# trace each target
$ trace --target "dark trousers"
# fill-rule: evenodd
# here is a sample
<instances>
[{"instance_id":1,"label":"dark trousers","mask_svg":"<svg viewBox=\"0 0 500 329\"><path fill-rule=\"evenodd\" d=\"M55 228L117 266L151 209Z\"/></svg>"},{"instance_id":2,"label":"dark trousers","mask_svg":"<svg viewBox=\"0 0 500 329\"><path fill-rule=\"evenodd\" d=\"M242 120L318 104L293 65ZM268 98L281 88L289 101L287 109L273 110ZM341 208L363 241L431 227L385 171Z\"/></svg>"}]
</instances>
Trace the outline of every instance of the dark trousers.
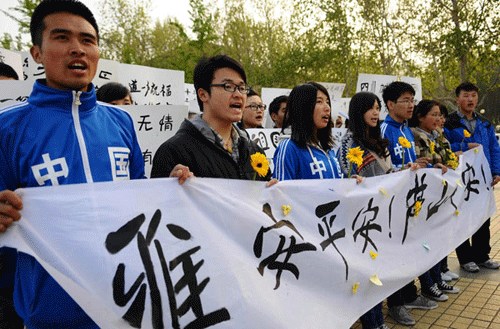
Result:
<instances>
[{"instance_id":1,"label":"dark trousers","mask_svg":"<svg viewBox=\"0 0 500 329\"><path fill-rule=\"evenodd\" d=\"M413 301L418 297L417 292L417 288L413 280L412 281L391 295L387 298L387 303L388 307L399 306L401 306L405 304Z\"/></svg>"},{"instance_id":2,"label":"dark trousers","mask_svg":"<svg viewBox=\"0 0 500 329\"><path fill-rule=\"evenodd\" d=\"M419 280L421 285L421 289L424 291L429 291L432 285L436 283L440 283L442 281L441 276L441 262L440 262L434 266L429 270L419 276Z\"/></svg>"},{"instance_id":3,"label":"dark trousers","mask_svg":"<svg viewBox=\"0 0 500 329\"><path fill-rule=\"evenodd\" d=\"M23 323L21 319L17 314L14 309L13 300L13 293L12 289L0 288L0 329L21 329L24 327Z\"/></svg>"},{"instance_id":4,"label":"dark trousers","mask_svg":"<svg viewBox=\"0 0 500 329\"><path fill-rule=\"evenodd\" d=\"M467 239L466 241L456 248L456 253L460 264L462 265L470 262L481 263L486 262L489 258L489 253L491 250L490 243L490 218L472 235L471 239Z\"/></svg>"},{"instance_id":5,"label":"dark trousers","mask_svg":"<svg viewBox=\"0 0 500 329\"><path fill-rule=\"evenodd\" d=\"M372 329L377 328L383 325L384 323L384 319L382 311L382 303L379 303L360 317L363 329Z\"/></svg>"}]
</instances>

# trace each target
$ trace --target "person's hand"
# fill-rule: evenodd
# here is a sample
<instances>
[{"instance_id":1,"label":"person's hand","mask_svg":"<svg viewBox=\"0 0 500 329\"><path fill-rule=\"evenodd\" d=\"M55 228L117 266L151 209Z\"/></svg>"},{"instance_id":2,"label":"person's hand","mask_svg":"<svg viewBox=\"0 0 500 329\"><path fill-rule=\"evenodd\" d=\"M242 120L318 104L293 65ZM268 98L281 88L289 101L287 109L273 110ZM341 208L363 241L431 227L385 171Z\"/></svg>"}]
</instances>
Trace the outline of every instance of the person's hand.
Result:
<instances>
[{"instance_id":1,"label":"person's hand","mask_svg":"<svg viewBox=\"0 0 500 329\"><path fill-rule=\"evenodd\" d=\"M493 180L491 186L495 186L499 181L500 183L500 176L498 175L497 175L493 177Z\"/></svg>"},{"instance_id":2,"label":"person's hand","mask_svg":"<svg viewBox=\"0 0 500 329\"><path fill-rule=\"evenodd\" d=\"M416 163L408 163L405 165L405 169L410 169L412 171L419 170L417 169L423 168L419 164L415 162Z\"/></svg>"},{"instance_id":3,"label":"person's hand","mask_svg":"<svg viewBox=\"0 0 500 329\"><path fill-rule=\"evenodd\" d=\"M441 168L442 174L445 174L447 172L448 168L444 165L440 163L436 163L434 166L434 168Z\"/></svg>"},{"instance_id":4,"label":"person's hand","mask_svg":"<svg viewBox=\"0 0 500 329\"><path fill-rule=\"evenodd\" d=\"M266 183L266 187L270 187L278 183L278 180L275 178L272 179Z\"/></svg>"},{"instance_id":5,"label":"person's hand","mask_svg":"<svg viewBox=\"0 0 500 329\"><path fill-rule=\"evenodd\" d=\"M169 177L177 177L178 179L179 184L181 185L189 178L194 176L194 174L190 171L188 167L180 164L177 164L172 170Z\"/></svg>"},{"instance_id":6,"label":"person's hand","mask_svg":"<svg viewBox=\"0 0 500 329\"><path fill-rule=\"evenodd\" d=\"M470 143L468 143L468 148L471 149L472 149L479 146L481 144L472 142Z\"/></svg>"},{"instance_id":7,"label":"person's hand","mask_svg":"<svg viewBox=\"0 0 500 329\"><path fill-rule=\"evenodd\" d=\"M428 164L431 160L430 158L426 157L420 157L422 158L417 158L415 162L416 163L421 167L419 168L426 168Z\"/></svg>"},{"instance_id":8,"label":"person's hand","mask_svg":"<svg viewBox=\"0 0 500 329\"><path fill-rule=\"evenodd\" d=\"M5 232L7 229L14 221L18 221L21 217L20 211L23 206L21 198L14 192L10 190L5 190L0 192L0 232Z\"/></svg>"},{"instance_id":9,"label":"person's hand","mask_svg":"<svg viewBox=\"0 0 500 329\"><path fill-rule=\"evenodd\" d=\"M364 178L363 176L357 175L352 175L351 178L355 178L356 180L356 184L358 184L362 183L362 182Z\"/></svg>"}]
</instances>

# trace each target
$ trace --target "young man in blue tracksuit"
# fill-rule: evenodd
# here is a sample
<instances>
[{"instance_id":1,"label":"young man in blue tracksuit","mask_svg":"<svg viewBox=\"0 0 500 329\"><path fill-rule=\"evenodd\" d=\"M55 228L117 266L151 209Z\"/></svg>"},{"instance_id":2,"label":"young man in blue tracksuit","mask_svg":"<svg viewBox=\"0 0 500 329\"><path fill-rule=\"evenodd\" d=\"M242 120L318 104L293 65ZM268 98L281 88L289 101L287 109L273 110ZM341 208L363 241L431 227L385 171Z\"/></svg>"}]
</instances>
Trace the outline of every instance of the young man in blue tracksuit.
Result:
<instances>
[{"instance_id":1,"label":"young man in blue tracksuit","mask_svg":"<svg viewBox=\"0 0 500 329\"><path fill-rule=\"evenodd\" d=\"M388 148L391 156L391 160L395 169L402 167L403 157L403 153L405 168L410 163L414 163L425 168L427 165L427 159L423 158L417 159L414 147L414 136L405 122L412 117L415 101L415 90L411 85L400 81L395 81L386 86L383 92L383 99L389 112L381 126L381 132L383 137L389 140ZM417 289L413 280L411 282L387 298L387 302L389 309L389 315L396 321L405 325L414 325L415 321L407 309L413 308L424 309L432 309L437 307L437 303L417 294ZM406 138L411 144L411 148L403 148L398 141L400 137Z\"/></svg>"},{"instance_id":2,"label":"young man in blue tracksuit","mask_svg":"<svg viewBox=\"0 0 500 329\"><path fill-rule=\"evenodd\" d=\"M478 102L478 87L469 82L464 82L457 87L455 91L457 99L458 111L449 115L445 125L446 129L445 134L450 143L453 151L466 151L481 144L485 155L489 163L493 179L492 186L500 181L500 147L496 138L493 125L485 118L475 112ZM471 238L471 241L468 239L456 249L457 256L460 264L463 269L469 272L479 272L479 266L489 269L500 269L500 264L489 257L490 248L490 219L488 219ZM470 137L465 137L464 132L469 132Z\"/></svg>"},{"instance_id":3,"label":"young man in blue tracksuit","mask_svg":"<svg viewBox=\"0 0 500 329\"><path fill-rule=\"evenodd\" d=\"M30 26L33 46L30 52L36 62L44 66L46 79L36 81L28 101L0 111L0 232L4 232L14 221L19 220L23 201L13 190L19 188L109 181L145 178L143 158L130 115L116 107L97 103L94 87L91 82L95 75L99 56L99 36L96 22L88 7L75 0L43 0L34 11ZM17 254L11 249L1 248L3 252L4 266L0 275L0 284L5 287L13 286L13 298L16 311L28 328L97 328L96 324L32 256L22 253ZM189 172L186 167L176 168L185 173Z\"/></svg>"}]
</instances>

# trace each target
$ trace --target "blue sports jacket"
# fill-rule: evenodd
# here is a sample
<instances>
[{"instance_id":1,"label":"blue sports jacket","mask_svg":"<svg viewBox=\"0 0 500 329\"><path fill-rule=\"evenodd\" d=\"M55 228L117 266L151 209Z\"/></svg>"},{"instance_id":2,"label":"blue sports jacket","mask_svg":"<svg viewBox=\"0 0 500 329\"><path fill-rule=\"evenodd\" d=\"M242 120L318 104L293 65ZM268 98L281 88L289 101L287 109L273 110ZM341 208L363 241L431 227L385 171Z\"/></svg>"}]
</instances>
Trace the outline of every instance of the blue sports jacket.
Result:
<instances>
[{"instance_id":1,"label":"blue sports jacket","mask_svg":"<svg viewBox=\"0 0 500 329\"><path fill-rule=\"evenodd\" d=\"M313 146L308 146L305 148L299 147L292 139L284 139L277 147L274 154L274 166L273 177L279 180L306 179L314 179L341 178L341 171L334 151L330 150L326 152Z\"/></svg>"},{"instance_id":2,"label":"blue sports jacket","mask_svg":"<svg viewBox=\"0 0 500 329\"><path fill-rule=\"evenodd\" d=\"M474 132L472 133L466 128L465 121L457 112L453 112L448 117L445 124L446 129L444 131L446 137L450 143L451 147L454 152L468 150L468 143L477 143L482 145L485 156L490 166L491 172L493 176L500 175L500 147L495 135L494 127L487 119L475 113L476 123ZM467 130L472 136L468 138L464 138L464 130Z\"/></svg>"},{"instance_id":3,"label":"blue sports jacket","mask_svg":"<svg viewBox=\"0 0 500 329\"><path fill-rule=\"evenodd\" d=\"M117 107L97 103L93 84L88 92L67 91L54 89L46 86L43 80L35 82L33 90L27 102L0 110L0 190L32 187L145 178L143 157L137 139L132 119L129 114ZM16 309L28 328L93 328L98 327L41 266L33 257L23 253L17 253L17 266L14 279L14 301ZM4 273L2 281L9 280L8 275ZM13 270L16 264L10 264L8 269Z\"/></svg>"},{"instance_id":4,"label":"blue sports jacket","mask_svg":"<svg viewBox=\"0 0 500 329\"><path fill-rule=\"evenodd\" d=\"M413 162L417 159L415 151L414 137L410 129L406 124L406 122L402 123L397 122L388 115L385 119L381 126L381 133L383 137L389 140L388 149L390 153L392 163L395 168L400 168L402 164L403 156L404 151L404 157L405 165L408 163ZM412 147L406 149L401 146L398 141L399 137L404 137L411 143Z\"/></svg>"}]
</instances>

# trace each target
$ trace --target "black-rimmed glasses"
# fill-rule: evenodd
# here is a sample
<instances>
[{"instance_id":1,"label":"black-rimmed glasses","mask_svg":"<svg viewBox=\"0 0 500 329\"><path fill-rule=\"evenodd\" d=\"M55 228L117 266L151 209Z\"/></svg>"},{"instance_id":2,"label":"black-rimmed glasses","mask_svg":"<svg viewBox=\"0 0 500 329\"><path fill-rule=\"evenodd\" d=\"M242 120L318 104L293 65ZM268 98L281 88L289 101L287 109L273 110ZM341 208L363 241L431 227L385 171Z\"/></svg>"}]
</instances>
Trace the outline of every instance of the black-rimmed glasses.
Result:
<instances>
[{"instance_id":1,"label":"black-rimmed glasses","mask_svg":"<svg viewBox=\"0 0 500 329\"><path fill-rule=\"evenodd\" d=\"M242 94L248 94L248 93L250 90L252 88L246 85L237 85L233 83L221 83L219 84L210 84L210 87L223 87L225 91L233 93L237 90Z\"/></svg>"},{"instance_id":2,"label":"black-rimmed glasses","mask_svg":"<svg viewBox=\"0 0 500 329\"><path fill-rule=\"evenodd\" d=\"M251 104L246 106L245 107L245 108L249 108L254 111L260 110L265 111L267 107L265 104L257 105L259 104Z\"/></svg>"}]
</instances>

